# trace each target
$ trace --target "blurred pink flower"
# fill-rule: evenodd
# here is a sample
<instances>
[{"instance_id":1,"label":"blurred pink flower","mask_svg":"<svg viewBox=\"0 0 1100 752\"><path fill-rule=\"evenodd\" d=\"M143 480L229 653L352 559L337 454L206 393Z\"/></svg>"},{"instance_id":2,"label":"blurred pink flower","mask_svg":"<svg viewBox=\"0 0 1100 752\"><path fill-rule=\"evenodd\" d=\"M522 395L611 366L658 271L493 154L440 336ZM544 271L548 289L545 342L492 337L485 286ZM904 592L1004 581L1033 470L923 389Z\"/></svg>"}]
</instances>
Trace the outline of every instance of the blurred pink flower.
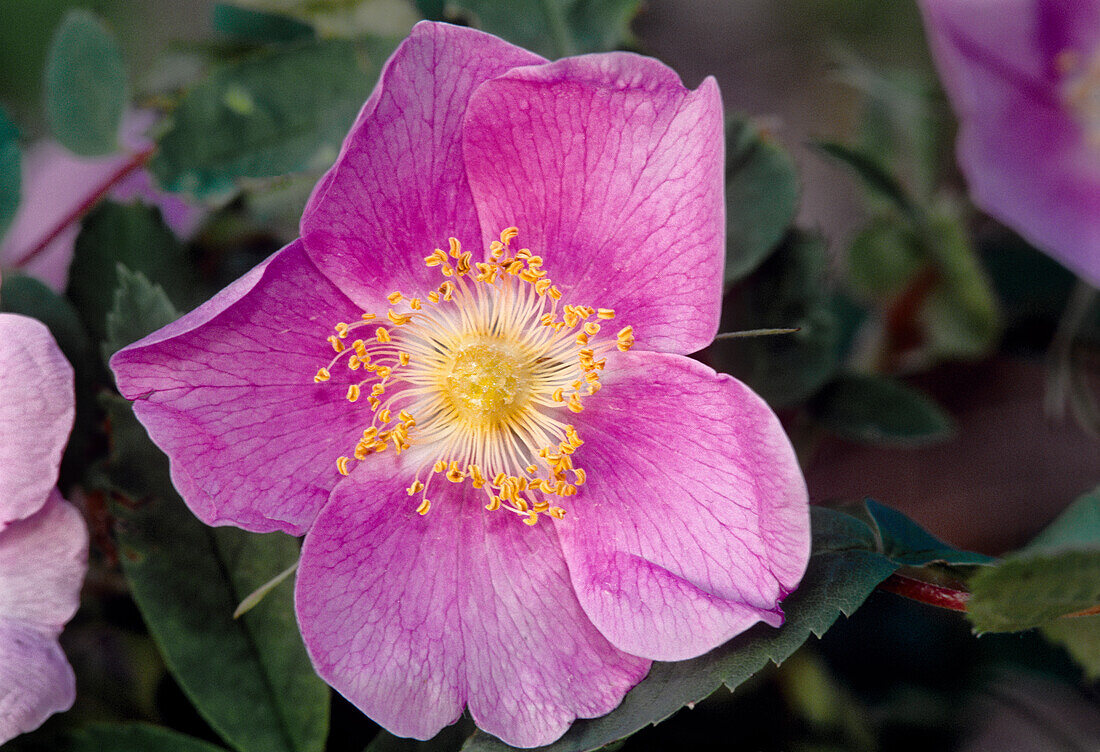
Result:
<instances>
[{"instance_id":1,"label":"blurred pink flower","mask_svg":"<svg viewBox=\"0 0 1100 752\"><path fill-rule=\"evenodd\" d=\"M757 623L781 624L780 602L801 579L809 555L808 494L793 451L775 414L743 384L684 356L710 343L718 327L724 254L723 121L718 89L712 78L690 92L663 63L624 52L547 61L487 34L443 24L421 23L394 53L331 169L316 187L300 223L303 236L186 317L117 353L111 363L123 395L172 463L173 480L187 503L205 522L306 535L296 587L297 614L305 642L319 674L372 718L396 734L428 739L468 708L477 725L513 745L533 746L556 740L575 718L605 715L646 674L651 661L696 657Z\"/></svg>"},{"instance_id":2,"label":"blurred pink flower","mask_svg":"<svg viewBox=\"0 0 1100 752\"><path fill-rule=\"evenodd\" d=\"M74 413L73 372L45 327L35 320L12 314L0 314L0 743L38 727L50 714L70 708L75 698L74 675L58 643L58 634L78 608L80 587L87 567L88 536L82 517L55 489L61 456L72 426Z\"/></svg>"},{"instance_id":3,"label":"blurred pink flower","mask_svg":"<svg viewBox=\"0 0 1100 752\"><path fill-rule=\"evenodd\" d=\"M104 197L120 202L140 201L159 207L166 222L180 238L187 238L196 231L206 212L203 207L157 189L151 176L143 167L153 143L144 136L155 120L155 112L133 110L124 120L120 136L121 150L112 155L90 158L77 156L52 139L43 139L28 146L23 153L21 203L7 232L0 240L0 267L18 269L41 280L58 292L64 291L81 218Z\"/></svg>"},{"instance_id":4,"label":"blurred pink flower","mask_svg":"<svg viewBox=\"0 0 1100 752\"><path fill-rule=\"evenodd\" d=\"M932 53L959 121L958 159L975 203L1095 286L1100 286L1100 0L919 0Z\"/></svg>"}]
</instances>

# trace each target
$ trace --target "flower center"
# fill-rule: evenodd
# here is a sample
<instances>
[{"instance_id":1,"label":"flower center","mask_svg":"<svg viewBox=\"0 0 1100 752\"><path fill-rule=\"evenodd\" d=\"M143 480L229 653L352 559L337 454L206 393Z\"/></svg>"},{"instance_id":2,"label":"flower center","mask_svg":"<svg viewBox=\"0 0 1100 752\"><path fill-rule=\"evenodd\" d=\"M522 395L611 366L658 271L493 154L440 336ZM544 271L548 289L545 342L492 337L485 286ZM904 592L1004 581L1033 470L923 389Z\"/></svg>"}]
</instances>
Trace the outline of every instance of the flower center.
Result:
<instances>
[{"instance_id":1,"label":"flower center","mask_svg":"<svg viewBox=\"0 0 1100 752\"><path fill-rule=\"evenodd\" d=\"M360 321L338 323L328 340L337 354L313 376L316 383L327 382L338 365L367 374L365 379L349 385L345 397L351 403L366 402L371 418L351 455L337 458L337 471L347 476L352 462L364 461L372 453L424 448L424 459L406 492L421 499L416 511L424 515L430 510L429 487L437 474L454 483L468 482L485 493L487 510L509 509L533 526L543 514L560 519L565 513L559 501L575 494L586 479L585 471L573 465L572 455L584 442L564 417L584 410L583 399L597 392L609 352L629 350L635 341L630 325L609 336L601 327L616 316L614 310L561 303L562 293L548 278L541 258L524 249L512 253L510 245L519 230L509 227L489 246L490 261L474 263L455 238L449 240L449 253L437 249L423 261L443 274L443 283L422 297L407 298L400 290L389 294L386 314L363 313Z\"/></svg>"},{"instance_id":2,"label":"flower center","mask_svg":"<svg viewBox=\"0 0 1100 752\"><path fill-rule=\"evenodd\" d=\"M1063 101L1086 133L1086 141L1095 149L1100 149L1100 50L1096 51L1089 60L1083 61L1080 53L1075 50L1065 50L1056 59L1056 67L1063 77L1062 92Z\"/></svg>"},{"instance_id":3,"label":"flower center","mask_svg":"<svg viewBox=\"0 0 1100 752\"><path fill-rule=\"evenodd\" d=\"M452 360L446 380L446 394L451 404L462 420L473 426L488 427L504 422L524 409L530 389L531 366L514 344L499 338L478 339L461 347Z\"/></svg>"}]
</instances>

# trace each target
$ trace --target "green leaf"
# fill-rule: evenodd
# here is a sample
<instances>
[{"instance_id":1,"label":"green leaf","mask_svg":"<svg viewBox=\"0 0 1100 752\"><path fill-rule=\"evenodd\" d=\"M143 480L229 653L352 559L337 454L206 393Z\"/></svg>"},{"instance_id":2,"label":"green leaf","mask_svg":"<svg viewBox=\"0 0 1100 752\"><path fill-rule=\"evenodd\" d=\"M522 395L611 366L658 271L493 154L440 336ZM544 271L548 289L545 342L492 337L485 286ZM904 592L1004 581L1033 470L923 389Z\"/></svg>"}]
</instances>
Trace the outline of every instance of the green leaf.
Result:
<instances>
[{"instance_id":1,"label":"green leaf","mask_svg":"<svg viewBox=\"0 0 1100 752\"><path fill-rule=\"evenodd\" d=\"M1059 641L1075 645L1070 651L1079 650L1086 654L1095 649L1095 643L1084 640L1075 632L1077 628L1062 625L1081 620L1059 618L1100 606L1100 486L1078 499L1028 545L991 570L979 572L970 582L972 597L968 605L968 615L977 631L1017 631L1039 626L1051 627Z\"/></svg>"},{"instance_id":2,"label":"green leaf","mask_svg":"<svg viewBox=\"0 0 1100 752\"><path fill-rule=\"evenodd\" d=\"M1045 637L1055 643L1063 646L1069 654L1084 670L1086 678L1092 681L1100 679L1100 616L1087 616L1085 617L1063 618L1044 624L1041 629Z\"/></svg>"},{"instance_id":3,"label":"green leaf","mask_svg":"<svg viewBox=\"0 0 1100 752\"><path fill-rule=\"evenodd\" d=\"M126 72L118 42L100 20L90 12L78 9L70 11L63 19L53 38L46 62L45 77L46 110L51 130L61 144L79 155L92 156L110 153L118 149L117 134L128 96Z\"/></svg>"},{"instance_id":4,"label":"green leaf","mask_svg":"<svg viewBox=\"0 0 1100 752\"><path fill-rule=\"evenodd\" d=\"M989 565L995 563L997 559L978 553L958 550L933 536L903 514L868 498L863 504L876 527L881 552L895 563L904 566L922 566L939 563L955 566L974 565Z\"/></svg>"},{"instance_id":5,"label":"green leaf","mask_svg":"<svg viewBox=\"0 0 1100 752\"><path fill-rule=\"evenodd\" d=\"M725 169L727 230L725 280L727 284L742 278L757 268L784 236L794 219L798 201L798 177L790 155L745 119L736 118L726 121L726 165Z\"/></svg>"},{"instance_id":6,"label":"green leaf","mask_svg":"<svg viewBox=\"0 0 1100 752\"><path fill-rule=\"evenodd\" d=\"M126 400L110 394L102 399L109 416L111 449L106 469L114 487L137 501L114 508L119 556L134 599L172 675L205 720L238 752L322 752L328 729L329 688L316 676L297 631L291 587L278 587L239 620L232 616L239 601L298 560L298 541L281 533L255 535L230 527L211 528L198 521L173 491L166 457L151 443Z\"/></svg>"},{"instance_id":7,"label":"green leaf","mask_svg":"<svg viewBox=\"0 0 1100 752\"><path fill-rule=\"evenodd\" d=\"M233 4L267 12L290 16L313 27L318 35L325 38L355 39L368 35L391 36L397 38L404 38L419 19L413 5L407 0L233 0Z\"/></svg>"},{"instance_id":8,"label":"green leaf","mask_svg":"<svg viewBox=\"0 0 1100 752\"><path fill-rule=\"evenodd\" d=\"M119 284L114 293L113 306L106 316L106 339L101 344L102 356L106 362L117 351L176 319L179 314L161 287L152 283L140 272L132 272L120 263L117 268Z\"/></svg>"},{"instance_id":9,"label":"green leaf","mask_svg":"<svg viewBox=\"0 0 1100 752\"><path fill-rule=\"evenodd\" d=\"M242 41L256 43L276 43L291 42L311 37L315 34L309 25L288 16L240 7L225 3L217 3L212 10L211 20L213 28L221 33Z\"/></svg>"},{"instance_id":10,"label":"green leaf","mask_svg":"<svg viewBox=\"0 0 1100 752\"><path fill-rule=\"evenodd\" d=\"M445 0L416 0L416 6L421 15L427 20L436 21L445 21Z\"/></svg>"},{"instance_id":11,"label":"green leaf","mask_svg":"<svg viewBox=\"0 0 1100 752\"><path fill-rule=\"evenodd\" d=\"M470 737L474 730L473 724L464 717L459 722L445 728L432 739L424 741L413 739L398 737L380 728L378 733L363 752L457 752L463 747L463 743Z\"/></svg>"},{"instance_id":12,"label":"green leaf","mask_svg":"<svg viewBox=\"0 0 1100 752\"><path fill-rule=\"evenodd\" d=\"M629 24L638 11L640 0L514 0L505 4L495 0L458 0L452 5L468 14L472 25L551 59L580 53L605 51L617 48L631 39Z\"/></svg>"},{"instance_id":13,"label":"green leaf","mask_svg":"<svg viewBox=\"0 0 1100 752\"><path fill-rule=\"evenodd\" d=\"M894 206L909 218L919 217L920 211L904 188L890 172L874 157L860 150L836 142L820 141L813 144L819 151L854 171L871 194Z\"/></svg>"},{"instance_id":14,"label":"green leaf","mask_svg":"<svg viewBox=\"0 0 1100 752\"><path fill-rule=\"evenodd\" d=\"M710 350L716 367L745 381L776 408L801 403L831 379L839 366L839 324L831 304L825 281L826 253L824 241L815 236L793 231L756 272L737 287L722 325L723 332L778 328L799 328L796 334L739 339L714 345Z\"/></svg>"},{"instance_id":15,"label":"green leaf","mask_svg":"<svg viewBox=\"0 0 1100 752\"><path fill-rule=\"evenodd\" d=\"M0 311L20 314L34 318L47 325L66 358L79 370L90 368L94 362L92 343L76 310L70 302L56 293L36 278L15 274L6 274L0 285Z\"/></svg>"},{"instance_id":16,"label":"green leaf","mask_svg":"<svg viewBox=\"0 0 1100 752\"><path fill-rule=\"evenodd\" d=\"M832 432L846 439L870 443L918 445L944 440L950 437L954 431L952 419L929 398L902 383L880 376L852 374L844 374L835 379L817 394L809 404L810 413L819 423Z\"/></svg>"},{"instance_id":17,"label":"green leaf","mask_svg":"<svg viewBox=\"0 0 1100 752\"><path fill-rule=\"evenodd\" d=\"M231 192L236 178L272 176L312 168L327 167L337 156L340 144L371 89L383 62L393 47L393 40L375 40L356 43L338 40L314 40L290 47L263 51L245 60L220 66L184 96L159 144L160 148L149 167L170 190L206 196Z\"/></svg>"},{"instance_id":18,"label":"green leaf","mask_svg":"<svg viewBox=\"0 0 1100 752\"><path fill-rule=\"evenodd\" d=\"M848 249L848 279L857 291L868 297L886 297L899 293L918 271L923 263L918 239L910 228L905 224L883 217L870 221L852 241Z\"/></svg>"},{"instance_id":19,"label":"green leaf","mask_svg":"<svg viewBox=\"0 0 1100 752\"><path fill-rule=\"evenodd\" d=\"M120 264L133 271L140 272L149 280L164 287L171 300L180 308L188 308L193 301L195 277L184 248L164 222L157 208L138 203L123 205L107 202L102 204L86 218L76 241L67 294L81 312L88 327L101 340L106 334L106 316L113 304L113 294L121 282L117 269Z\"/></svg>"},{"instance_id":20,"label":"green leaf","mask_svg":"<svg viewBox=\"0 0 1100 752\"><path fill-rule=\"evenodd\" d=\"M18 130L9 118L5 109L0 106L0 239L4 236L16 212L20 201L22 180L21 169L21 158L18 141Z\"/></svg>"},{"instance_id":21,"label":"green leaf","mask_svg":"<svg viewBox=\"0 0 1100 752\"><path fill-rule=\"evenodd\" d=\"M1097 487L1076 500L1022 550L1028 553L1056 553L1064 550L1081 549L1100 549L1100 487Z\"/></svg>"},{"instance_id":22,"label":"green leaf","mask_svg":"<svg viewBox=\"0 0 1100 752\"><path fill-rule=\"evenodd\" d=\"M66 750L70 752L172 752L225 752L222 748L169 729L146 724L135 723L122 725L97 724L86 727L76 732Z\"/></svg>"},{"instance_id":23,"label":"green leaf","mask_svg":"<svg viewBox=\"0 0 1100 752\"><path fill-rule=\"evenodd\" d=\"M329 691L316 675L298 635L290 587L277 588L238 621L231 618L235 607L244 597L296 560L299 554L296 540L280 533L255 535L233 528L208 528L195 518L177 497L149 499L131 510L119 509L117 532L121 562L135 600L173 676L206 721L239 752L321 752L327 735ZM122 423L120 406L113 402L111 414L113 426ZM131 440L115 432L114 443Z\"/></svg>"},{"instance_id":24,"label":"green leaf","mask_svg":"<svg viewBox=\"0 0 1100 752\"><path fill-rule=\"evenodd\" d=\"M967 613L977 633L1019 631L1043 625L1065 616L1097 606L1100 602L1100 547L1091 550L1075 550L1054 554L1032 554L1008 558L997 567L980 570L969 582L972 595Z\"/></svg>"},{"instance_id":25,"label":"green leaf","mask_svg":"<svg viewBox=\"0 0 1100 752\"><path fill-rule=\"evenodd\" d=\"M808 570L799 587L783 603L787 622L777 630L760 624L700 658L674 663L655 662L648 677L627 694L622 704L609 715L595 719L578 721L559 741L539 749L548 752L578 752L594 750L670 716L685 705L699 701L724 684L732 690L767 665L784 661L813 634L822 636L842 613L850 616L874 589L898 567L894 563L865 547L873 545L874 535L864 523L846 514L814 506L811 510L814 546ZM480 731L463 748L463 752L503 752L511 747Z\"/></svg>"}]
</instances>

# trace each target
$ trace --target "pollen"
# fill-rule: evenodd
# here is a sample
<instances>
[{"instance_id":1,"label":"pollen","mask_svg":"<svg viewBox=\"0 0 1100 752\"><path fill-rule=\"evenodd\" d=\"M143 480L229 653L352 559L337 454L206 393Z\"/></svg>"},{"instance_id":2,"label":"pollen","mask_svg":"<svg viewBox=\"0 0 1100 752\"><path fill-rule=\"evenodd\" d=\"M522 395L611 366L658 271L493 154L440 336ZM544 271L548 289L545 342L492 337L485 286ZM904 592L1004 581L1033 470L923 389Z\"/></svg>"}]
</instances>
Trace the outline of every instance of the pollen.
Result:
<instances>
[{"instance_id":1,"label":"pollen","mask_svg":"<svg viewBox=\"0 0 1100 752\"><path fill-rule=\"evenodd\" d=\"M483 260L478 260L454 238L422 259L426 267L436 270L442 279L434 289L390 292L387 309L366 311L354 323L339 322L327 340L331 359L313 375L315 383L340 383L348 409L362 412L364 427L348 456L337 457L335 470L343 476L378 452L416 450L404 487L418 515L460 512L451 507L455 494L428 493L451 484L467 484L483 493L485 511L507 510L528 526L545 517L561 520L588 477L584 469L574 466L574 453L584 442L568 419L586 409L586 402L601 389L609 354L628 351L634 344L634 329L627 325L612 336L600 325L615 318L615 310L562 301L565 295L551 280L543 257L526 248L514 249L519 230L509 226L489 245ZM337 378L337 369L345 369L346 378Z\"/></svg>"}]
</instances>

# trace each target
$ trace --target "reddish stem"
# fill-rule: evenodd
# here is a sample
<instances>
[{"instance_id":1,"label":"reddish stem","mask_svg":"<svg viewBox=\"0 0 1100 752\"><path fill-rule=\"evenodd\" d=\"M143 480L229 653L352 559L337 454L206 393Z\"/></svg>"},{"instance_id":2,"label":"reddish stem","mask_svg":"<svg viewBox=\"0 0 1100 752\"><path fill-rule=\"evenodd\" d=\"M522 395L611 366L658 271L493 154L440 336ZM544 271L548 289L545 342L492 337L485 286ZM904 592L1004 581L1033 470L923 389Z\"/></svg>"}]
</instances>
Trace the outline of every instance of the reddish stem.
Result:
<instances>
[{"instance_id":1,"label":"reddish stem","mask_svg":"<svg viewBox=\"0 0 1100 752\"><path fill-rule=\"evenodd\" d=\"M20 258L14 262L14 267L18 268L26 265L53 242L65 229L78 220L90 209L117 183L136 170L144 166L156 148L151 146L133 154L131 158L112 174L80 204L61 220L43 239Z\"/></svg>"},{"instance_id":2,"label":"reddish stem","mask_svg":"<svg viewBox=\"0 0 1100 752\"><path fill-rule=\"evenodd\" d=\"M950 610L962 612L967 610L966 604L970 597L969 592L927 582L898 573L894 573L877 587L880 589L889 592L929 605Z\"/></svg>"}]
</instances>

